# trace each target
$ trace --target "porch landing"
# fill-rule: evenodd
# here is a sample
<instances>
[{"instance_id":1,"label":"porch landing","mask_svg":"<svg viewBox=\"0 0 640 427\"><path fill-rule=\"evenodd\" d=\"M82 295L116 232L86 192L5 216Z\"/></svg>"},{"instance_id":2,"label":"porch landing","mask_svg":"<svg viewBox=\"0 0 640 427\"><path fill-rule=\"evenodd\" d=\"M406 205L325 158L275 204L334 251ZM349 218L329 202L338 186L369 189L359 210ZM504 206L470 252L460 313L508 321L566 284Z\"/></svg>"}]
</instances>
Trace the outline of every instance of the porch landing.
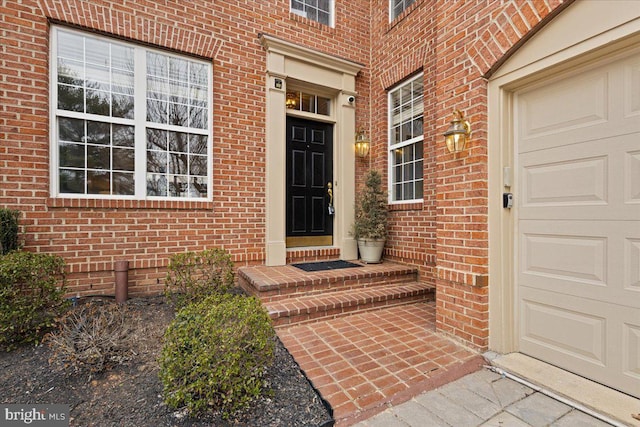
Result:
<instances>
[{"instance_id":1,"label":"porch landing","mask_svg":"<svg viewBox=\"0 0 640 427\"><path fill-rule=\"evenodd\" d=\"M306 272L292 266L272 267L259 266L241 268L238 275L240 284L249 292L260 297L275 323L278 336L314 386L331 406L337 427L348 426L382 412L390 405L404 402L423 392L440 386L479 369L485 360L477 353L438 333L435 327L435 303L433 288L418 281L416 268L385 261L381 264L318 272Z\"/></svg>"}]
</instances>

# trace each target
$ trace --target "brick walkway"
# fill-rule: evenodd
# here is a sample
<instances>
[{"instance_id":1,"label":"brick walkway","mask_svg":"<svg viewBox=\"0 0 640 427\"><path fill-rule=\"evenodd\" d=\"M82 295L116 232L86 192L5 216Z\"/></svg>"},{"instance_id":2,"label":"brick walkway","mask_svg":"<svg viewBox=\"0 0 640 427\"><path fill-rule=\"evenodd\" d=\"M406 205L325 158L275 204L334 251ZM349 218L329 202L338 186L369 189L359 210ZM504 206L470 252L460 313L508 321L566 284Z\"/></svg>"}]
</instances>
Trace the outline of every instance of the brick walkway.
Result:
<instances>
[{"instance_id":1,"label":"brick walkway","mask_svg":"<svg viewBox=\"0 0 640 427\"><path fill-rule=\"evenodd\" d=\"M389 404L396 404L406 401L423 392L445 384L480 368L484 361L478 354L459 345L435 331L435 307L434 302L405 305L277 330L279 337L310 380L333 409L337 426L347 426L385 410Z\"/></svg>"}]
</instances>

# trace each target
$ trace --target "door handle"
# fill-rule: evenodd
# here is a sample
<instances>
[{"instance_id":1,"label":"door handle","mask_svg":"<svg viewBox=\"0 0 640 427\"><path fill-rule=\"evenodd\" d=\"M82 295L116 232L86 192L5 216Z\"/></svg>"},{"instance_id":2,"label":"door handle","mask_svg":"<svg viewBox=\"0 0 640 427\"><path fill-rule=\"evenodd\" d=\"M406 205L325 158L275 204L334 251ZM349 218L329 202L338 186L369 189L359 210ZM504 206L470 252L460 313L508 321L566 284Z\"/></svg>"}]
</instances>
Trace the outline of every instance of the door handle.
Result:
<instances>
[{"instance_id":1,"label":"door handle","mask_svg":"<svg viewBox=\"0 0 640 427\"><path fill-rule=\"evenodd\" d=\"M327 193L329 197L329 201L328 208L329 215L334 215L335 211L335 209L333 205L333 186L331 182L328 182L327 187Z\"/></svg>"}]
</instances>

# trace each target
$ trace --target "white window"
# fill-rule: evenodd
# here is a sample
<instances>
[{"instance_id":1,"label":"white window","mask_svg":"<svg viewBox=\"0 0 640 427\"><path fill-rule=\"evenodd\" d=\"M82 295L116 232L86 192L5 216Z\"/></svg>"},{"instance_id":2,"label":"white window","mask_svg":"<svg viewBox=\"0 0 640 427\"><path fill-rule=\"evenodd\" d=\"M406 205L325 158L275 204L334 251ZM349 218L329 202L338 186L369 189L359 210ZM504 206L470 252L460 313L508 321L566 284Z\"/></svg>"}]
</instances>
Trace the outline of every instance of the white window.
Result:
<instances>
[{"instance_id":1,"label":"white window","mask_svg":"<svg viewBox=\"0 0 640 427\"><path fill-rule=\"evenodd\" d=\"M390 198L392 202L417 201L423 199L423 75L421 74L389 91L389 164Z\"/></svg>"},{"instance_id":2,"label":"white window","mask_svg":"<svg viewBox=\"0 0 640 427\"><path fill-rule=\"evenodd\" d=\"M334 0L291 0L291 11L297 14L325 25L333 26L333 8Z\"/></svg>"},{"instance_id":3,"label":"white window","mask_svg":"<svg viewBox=\"0 0 640 427\"><path fill-rule=\"evenodd\" d=\"M390 0L390 21L392 21L402 13L408 7L416 1L414 0Z\"/></svg>"},{"instance_id":4,"label":"white window","mask_svg":"<svg viewBox=\"0 0 640 427\"><path fill-rule=\"evenodd\" d=\"M54 27L52 39L52 176L54 196L152 199L157 198L183 198L202 199L211 197L211 67L209 63L85 33Z\"/></svg>"}]
</instances>

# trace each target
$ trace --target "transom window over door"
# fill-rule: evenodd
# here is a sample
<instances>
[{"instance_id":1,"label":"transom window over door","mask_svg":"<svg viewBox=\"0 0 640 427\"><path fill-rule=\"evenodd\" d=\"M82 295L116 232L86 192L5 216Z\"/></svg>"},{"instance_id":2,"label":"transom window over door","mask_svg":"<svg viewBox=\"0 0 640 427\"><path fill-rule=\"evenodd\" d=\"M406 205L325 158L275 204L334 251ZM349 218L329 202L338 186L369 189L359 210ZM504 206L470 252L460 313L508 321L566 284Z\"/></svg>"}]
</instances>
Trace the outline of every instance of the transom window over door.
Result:
<instances>
[{"instance_id":1,"label":"transom window over door","mask_svg":"<svg viewBox=\"0 0 640 427\"><path fill-rule=\"evenodd\" d=\"M55 84L51 97L54 114L52 138L53 192L55 196L152 199L157 198L210 198L211 164L211 67L209 63L62 28L54 27L52 31L52 79Z\"/></svg>"},{"instance_id":2,"label":"transom window over door","mask_svg":"<svg viewBox=\"0 0 640 427\"><path fill-rule=\"evenodd\" d=\"M329 26L333 26L333 16L334 0L291 0L291 12Z\"/></svg>"},{"instance_id":3,"label":"transom window over door","mask_svg":"<svg viewBox=\"0 0 640 427\"><path fill-rule=\"evenodd\" d=\"M420 201L423 197L423 75L421 74L391 90L389 94L389 162L390 199L393 202Z\"/></svg>"}]
</instances>

